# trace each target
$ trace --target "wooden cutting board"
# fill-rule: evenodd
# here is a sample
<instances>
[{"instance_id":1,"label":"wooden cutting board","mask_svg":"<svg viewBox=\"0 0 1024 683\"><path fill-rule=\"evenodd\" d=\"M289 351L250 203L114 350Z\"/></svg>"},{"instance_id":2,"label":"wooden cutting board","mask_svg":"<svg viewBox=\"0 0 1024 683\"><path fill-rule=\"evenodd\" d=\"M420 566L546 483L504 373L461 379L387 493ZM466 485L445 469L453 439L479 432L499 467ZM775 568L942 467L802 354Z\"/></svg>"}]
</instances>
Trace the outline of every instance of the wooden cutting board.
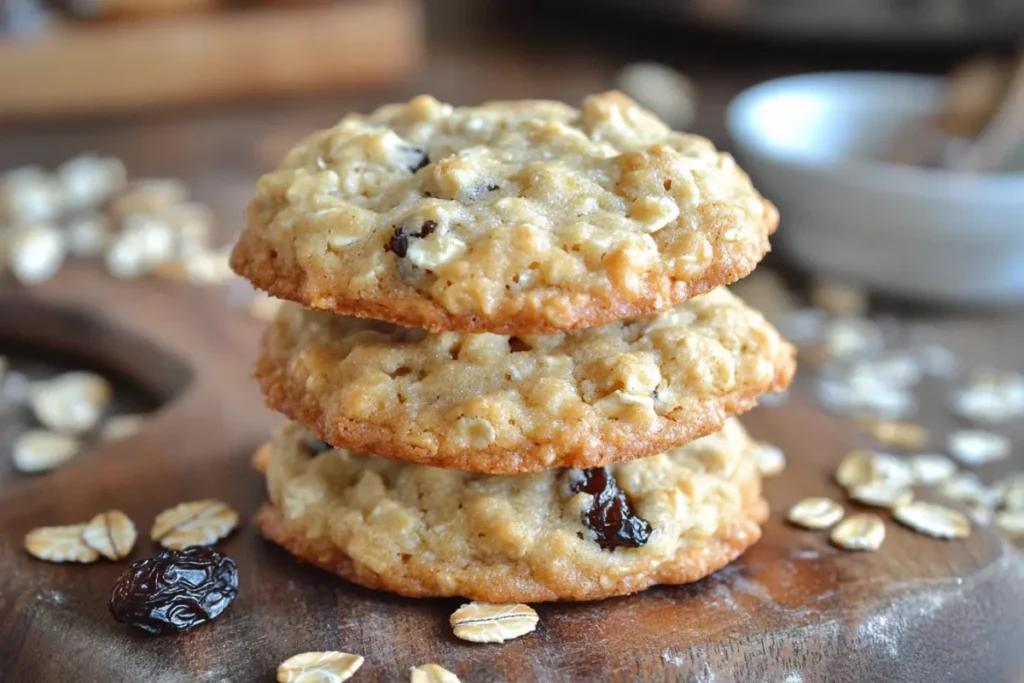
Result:
<instances>
[{"instance_id":1,"label":"wooden cutting board","mask_svg":"<svg viewBox=\"0 0 1024 683\"><path fill-rule=\"evenodd\" d=\"M53 473L32 477L15 474L4 457L0 490L0 682L272 682L277 663L300 651L338 649L364 655L367 663L352 681L405 681L411 666L436 661L469 683L547 681L829 682L1024 681L1024 561L1000 536L980 528L964 541L944 542L917 535L892 523L881 552L856 554L831 549L824 534L797 530L779 521L786 507L804 495L840 493L829 481L836 460L853 442L851 427L814 409L803 386L786 407L757 409L744 421L755 435L781 444L789 456L789 470L765 485L773 513L762 540L739 561L696 585L653 589L636 596L595 603L538 606L542 622L535 633L504 645L475 645L455 640L446 622L459 600L408 600L366 590L295 562L288 554L262 540L249 523L219 547L238 562L241 593L217 621L180 636L151 638L113 621L106 608L111 585L129 561L82 566L49 564L31 559L22 549L23 534L36 526L86 521L98 511L120 507L136 521L144 535L158 511L182 501L214 496L233 504L247 517L266 499L261 478L249 467L249 457L279 419L265 411L249 373L260 325L227 307L222 292L154 281L119 284L89 266L67 267L56 281L32 290L0 291L0 350L14 342L52 348L131 377L166 402L140 435L93 451ZM958 329L1019 364L1024 360L1022 325L975 323ZM152 555L157 549L142 537L132 559ZM928 425L941 430L941 412L923 407Z\"/></svg>"}]
</instances>

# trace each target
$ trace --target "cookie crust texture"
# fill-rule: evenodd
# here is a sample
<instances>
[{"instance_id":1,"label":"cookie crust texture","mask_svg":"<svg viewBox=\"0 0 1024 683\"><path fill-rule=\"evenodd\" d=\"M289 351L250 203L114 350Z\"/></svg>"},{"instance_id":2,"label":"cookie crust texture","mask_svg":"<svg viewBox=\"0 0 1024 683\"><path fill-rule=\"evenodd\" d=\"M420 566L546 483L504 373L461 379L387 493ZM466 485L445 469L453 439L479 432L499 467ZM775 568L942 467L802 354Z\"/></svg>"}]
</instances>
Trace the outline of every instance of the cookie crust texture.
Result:
<instances>
[{"instance_id":1,"label":"cookie crust texture","mask_svg":"<svg viewBox=\"0 0 1024 683\"><path fill-rule=\"evenodd\" d=\"M427 329L532 335L593 326L654 313L749 274L769 250L769 238L778 225L778 210L757 192L734 160L702 137L676 132L621 93L611 92L586 98L579 110L554 101L493 102L474 107L454 107L427 96L383 107L368 115L348 115L334 127L309 134L286 155L279 168L263 176L248 209L246 226L230 258L235 271L272 295L313 308Z\"/></svg>"}]
</instances>

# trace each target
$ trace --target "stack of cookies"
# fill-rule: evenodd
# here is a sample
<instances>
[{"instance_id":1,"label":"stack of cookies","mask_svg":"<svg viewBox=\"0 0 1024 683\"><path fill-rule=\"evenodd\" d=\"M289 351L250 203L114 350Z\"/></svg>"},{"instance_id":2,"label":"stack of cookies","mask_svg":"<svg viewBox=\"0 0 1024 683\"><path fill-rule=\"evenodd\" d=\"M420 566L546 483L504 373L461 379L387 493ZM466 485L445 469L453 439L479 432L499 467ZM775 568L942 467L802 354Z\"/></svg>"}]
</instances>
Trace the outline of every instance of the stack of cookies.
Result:
<instances>
[{"instance_id":1,"label":"stack of cookies","mask_svg":"<svg viewBox=\"0 0 1024 683\"><path fill-rule=\"evenodd\" d=\"M409 596L459 596L491 602L597 599L700 578L730 562L757 540L766 514L755 457L759 447L732 416L753 407L760 393L785 389L795 368L793 349L766 320L723 287L751 272L766 252L779 216L731 159L700 137L675 132L619 92L587 98L580 110L550 101L500 102L457 108L424 96L313 133L288 153L280 167L262 178L231 261L234 270L285 303L265 334L255 375L270 406L291 419L264 451L270 501L257 516L261 532L302 559L360 584Z\"/></svg>"}]
</instances>

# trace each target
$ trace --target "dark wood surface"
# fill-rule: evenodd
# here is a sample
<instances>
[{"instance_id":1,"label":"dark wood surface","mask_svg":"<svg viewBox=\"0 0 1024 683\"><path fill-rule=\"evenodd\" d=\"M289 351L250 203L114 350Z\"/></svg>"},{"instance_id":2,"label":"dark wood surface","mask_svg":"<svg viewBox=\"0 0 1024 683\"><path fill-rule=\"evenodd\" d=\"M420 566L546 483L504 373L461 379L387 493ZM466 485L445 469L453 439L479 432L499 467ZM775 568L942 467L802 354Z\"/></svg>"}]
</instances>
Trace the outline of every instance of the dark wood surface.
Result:
<instances>
[{"instance_id":1,"label":"dark wood surface","mask_svg":"<svg viewBox=\"0 0 1024 683\"><path fill-rule=\"evenodd\" d=\"M75 264L42 288L0 290L0 343L35 344L117 371L167 402L139 436L92 451L56 472L29 478L0 466L0 682L62 681L229 682L271 681L278 662L300 651L337 648L367 656L354 681L407 681L409 666L434 661L456 672L468 683L505 681L604 681L771 682L1024 681L1024 567L1019 555L993 533L981 529L964 542L939 542L888 524L889 537L879 553L855 554L831 549L824 534L799 531L780 522L785 508L806 494L840 495L829 479L837 458L858 440L851 423L822 414L802 383L785 407L757 409L744 421L756 436L779 443L789 453L790 469L765 487L773 511L764 538L738 562L701 583L597 603L541 606L538 632L502 646L465 644L452 637L446 620L458 600L409 601L360 589L305 566L259 538L249 522L220 546L240 565L241 589L238 599L218 621L181 636L153 639L113 622L106 609L110 587L128 562L61 566L34 561L22 549L23 533L38 525L84 521L100 510L118 507L130 514L145 534L157 512L178 502L210 496L227 500L248 517L266 497L261 479L248 465L249 456L279 419L266 411L249 376L259 325L227 307L223 292L147 280L119 284L89 265ZM720 121L725 102L742 87L769 76L826 65L816 58L760 45L737 55L735 48L703 35L671 40L642 27L628 42L621 31L586 24L564 40L558 12L539 17L528 35L498 39L459 30L475 22L469 2L432 17L436 38L421 75L411 82L381 90L334 97L53 125L25 125L0 129L0 168L29 162L53 166L74 153L91 150L123 156L132 174L182 176L220 215L225 240L236 230L253 182L299 136L348 112L424 91L459 103L499 97L557 97L571 101L612 85L614 68L626 58L656 57L674 62L698 79L703 103L697 129L725 144ZM952 347L965 362L1024 367L1024 317L900 311L890 327L908 340L935 339ZM921 419L940 436L951 426L939 387L930 388ZM147 556L157 549L143 537L132 558ZM1024 467L1020 454L1005 469Z\"/></svg>"},{"instance_id":2,"label":"dark wood surface","mask_svg":"<svg viewBox=\"0 0 1024 683\"><path fill-rule=\"evenodd\" d=\"M184 500L215 496L235 505L247 519L265 498L261 477L250 469L249 457L277 419L265 410L248 375L259 325L226 307L220 292L148 280L126 288L86 264L69 268L55 281L28 292L5 292L0 299L0 343L32 341L131 378L167 402L139 436L95 450L50 474L28 477L5 470L0 517L0 681L269 681L278 662L299 651L339 648L368 658L358 681L402 681L410 666L435 661L458 673L465 682L536 681L1015 681L1024 676L1024 562L998 535L979 529L968 540L949 543L925 538L890 523L886 543L879 553L849 554L830 548L824 534L797 530L779 521L785 509L798 498L814 494L840 495L829 479L837 459L856 439L850 423L825 416L810 404L805 386L786 407L756 409L745 421L755 435L780 443L791 457L787 473L766 483L773 514L763 539L735 564L693 586L654 589L637 596L589 604L539 606L542 623L537 633L503 646L472 645L453 639L446 621L457 600L406 600L357 588L317 570L299 565L287 554L262 540L248 522L220 547L239 563L240 597L218 621L181 636L151 639L113 621L105 608L111 586L128 561L85 566L48 564L31 559L20 546L25 532L38 525L83 522L102 509L124 509L145 533L158 511ZM987 327L1000 332L995 355L1019 359L1020 324ZM940 330L952 344L977 344L976 325L951 323ZM926 422L941 432L947 426L934 406L925 406ZM157 549L143 537L132 558L150 555Z\"/></svg>"}]
</instances>

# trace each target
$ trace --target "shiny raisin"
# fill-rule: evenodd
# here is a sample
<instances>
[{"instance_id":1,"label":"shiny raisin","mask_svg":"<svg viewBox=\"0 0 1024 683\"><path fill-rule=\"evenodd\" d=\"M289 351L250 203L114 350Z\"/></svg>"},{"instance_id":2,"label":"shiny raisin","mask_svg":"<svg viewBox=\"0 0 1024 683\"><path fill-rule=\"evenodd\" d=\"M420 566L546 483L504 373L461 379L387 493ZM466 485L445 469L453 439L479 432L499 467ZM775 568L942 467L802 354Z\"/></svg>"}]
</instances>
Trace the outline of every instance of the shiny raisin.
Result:
<instances>
[{"instance_id":1,"label":"shiny raisin","mask_svg":"<svg viewBox=\"0 0 1024 683\"><path fill-rule=\"evenodd\" d=\"M116 581L110 600L110 610L115 620L126 623L152 634L162 634L186 631L217 617L228 607L237 595L238 587L237 569L233 560L211 548L203 546L190 546L181 551L169 550L152 557L134 562Z\"/></svg>"},{"instance_id":2,"label":"shiny raisin","mask_svg":"<svg viewBox=\"0 0 1024 683\"><path fill-rule=\"evenodd\" d=\"M393 233L385 250L393 252L396 256L404 258L408 254L409 243L411 238L417 238L422 239L427 237L435 231L438 227L436 222L432 220L425 220L418 231L414 231L410 230L404 226L394 226Z\"/></svg>"},{"instance_id":3,"label":"shiny raisin","mask_svg":"<svg viewBox=\"0 0 1024 683\"><path fill-rule=\"evenodd\" d=\"M644 546L648 540L651 532L651 524L638 516L614 478L605 467L579 470L579 478L572 482L571 489L574 493L588 493L594 497L589 509L583 513L583 522L593 532L600 547L605 550L617 547L630 547L635 548Z\"/></svg>"}]
</instances>

